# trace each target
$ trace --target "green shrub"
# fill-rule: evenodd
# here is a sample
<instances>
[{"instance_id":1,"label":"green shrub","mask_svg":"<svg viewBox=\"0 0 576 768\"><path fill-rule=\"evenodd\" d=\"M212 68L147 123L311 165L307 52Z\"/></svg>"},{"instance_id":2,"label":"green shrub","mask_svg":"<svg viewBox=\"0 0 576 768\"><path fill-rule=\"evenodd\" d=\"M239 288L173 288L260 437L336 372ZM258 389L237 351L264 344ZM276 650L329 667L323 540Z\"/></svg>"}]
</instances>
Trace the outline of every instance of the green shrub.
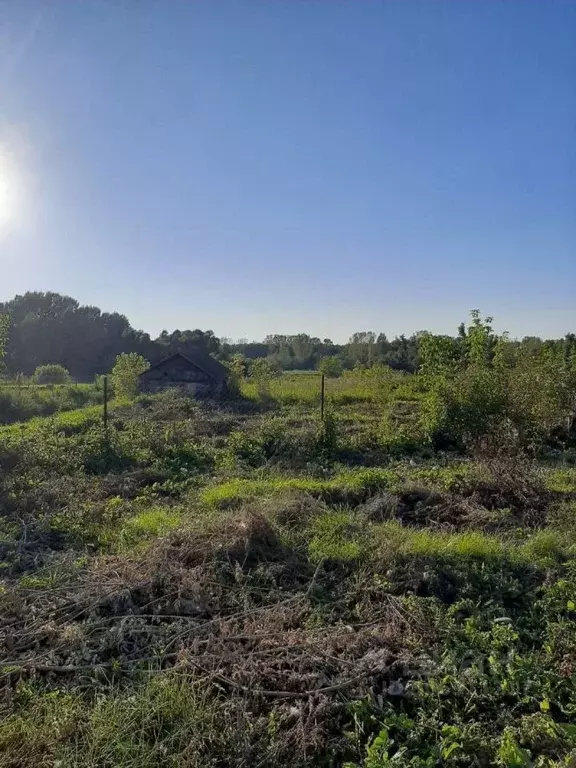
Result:
<instances>
[{"instance_id":1,"label":"green shrub","mask_svg":"<svg viewBox=\"0 0 576 768\"><path fill-rule=\"evenodd\" d=\"M343 368L341 360L337 356L321 357L318 368L320 373L324 375L328 378L339 378L343 373Z\"/></svg>"},{"instance_id":2,"label":"green shrub","mask_svg":"<svg viewBox=\"0 0 576 768\"><path fill-rule=\"evenodd\" d=\"M325 463L331 463L338 455L339 444L338 423L333 413L327 413L319 424L316 435L314 448L315 458Z\"/></svg>"},{"instance_id":3,"label":"green shrub","mask_svg":"<svg viewBox=\"0 0 576 768\"><path fill-rule=\"evenodd\" d=\"M231 432L228 437L226 451L229 462L233 464L237 462L243 465L251 467L259 467L273 459L290 452L290 439L285 426L280 419L271 419L263 422L256 430L238 430Z\"/></svg>"},{"instance_id":4,"label":"green shrub","mask_svg":"<svg viewBox=\"0 0 576 768\"><path fill-rule=\"evenodd\" d=\"M462 449L482 436L490 433L509 415L507 386L505 381L499 372L485 368L469 367L449 378L440 378L436 380L422 406L422 416L425 432L438 447L452 446Z\"/></svg>"},{"instance_id":5,"label":"green shrub","mask_svg":"<svg viewBox=\"0 0 576 768\"><path fill-rule=\"evenodd\" d=\"M115 396L122 398L134 398L139 392L139 375L150 368L149 362L141 355L133 352L134 353L123 353L118 356L111 372L111 380L113 389Z\"/></svg>"},{"instance_id":6,"label":"green shrub","mask_svg":"<svg viewBox=\"0 0 576 768\"><path fill-rule=\"evenodd\" d=\"M33 382L39 385L48 385L65 384L70 382L70 375L67 369L61 365L57 364L46 364L37 367L33 375Z\"/></svg>"},{"instance_id":7,"label":"green shrub","mask_svg":"<svg viewBox=\"0 0 576 768\"><path fill-rule=\"evenodd\" d=\"M326 463L332 461L336 456L338 449L338 439L335 419L329 415L318 426L309 421L296 430L282 418L272 418L263 420L259 426L250 430L244 429L232 431L228 436L225 450L222 459L223 466L230 467L236 466L257 468L273 464L289 463L302 466L308 463L319 461Z\"/></svg>"},{"instance_id":8,"label":"green shrub","mask_svg":"<svg viewBox=\"0 0 576 768\"><path fill-rule=\"evenodd\" d=\"M474 310L472 323L458 339L424 334L420 340L421 369L430 389L423 402L422 419L427 433L438 447L452 447L461 449L506 425L515 436L519 448L538 450L553 433L564 434L565 441L569 439L567 425L573 414L576 383L576 357L565 354L565 349L543 345L533 353L510 342L505 334L500 337L495 336L490 325L491 319L482 320L478 312Z\"/></svg>"},{"instance_id":9,"label":"green shrub","mask_svg":"<svg viewBox=\"0 0 576 768\"><path fill-rule=\"evenodd\" d=\"M416 454L426 449L431 443L429 436L421 424L419 408L397 403L386 407L380 426L379 435L379 443L388 453L395 457L399 457Z\"/></svg>"}]
</instances>

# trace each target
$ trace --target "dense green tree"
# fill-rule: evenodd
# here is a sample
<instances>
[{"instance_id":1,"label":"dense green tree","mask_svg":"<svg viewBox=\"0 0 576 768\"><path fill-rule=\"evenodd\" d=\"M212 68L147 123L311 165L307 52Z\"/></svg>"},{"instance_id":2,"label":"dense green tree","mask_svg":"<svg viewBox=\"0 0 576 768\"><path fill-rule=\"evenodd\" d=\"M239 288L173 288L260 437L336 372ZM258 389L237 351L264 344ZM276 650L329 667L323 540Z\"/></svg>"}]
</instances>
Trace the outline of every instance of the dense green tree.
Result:
<instances>
[{"instance_id":1,"label":"dense green tree","mask_svg":"<svg viewBox=\"0 0 576 768\"><path fill-rule=\"evenodd\" d=\"M154 342L147 333L133 329L124 314L102 312L98 307L82 306L73 298L55 293L29 292L0 305L0 315L9 315L11 319L10 330L6 345L5 363L8 373L13 375L20 372L30 376L39 365L58 364L67 368L75 379L91 379L96 374L110 370L117 356L123 353L137 353L154 362L175 352L190 353L196 349L218 356L221 344L212 331L175 331L171 334L164 332Z\"/></svg>"},{"instance_id":2,"label":"dense green tree","mask_svg":"<svg viewBox=\"0 0 576 768\"><path fill-rule=\"evenodd\" d=\"M21 372L30 375L39 365L55 363L62 365L77 379L90 379L97 373L109 370L119 353L135 351L154 357L154 346L148 335L132 329L126 317L117 313L102 313L97 307L81 306L75 299L55 293L30 292L14 298L0 307L0 313L8 313L12 319L6 351L6 365L9 373Z\"/></svg>"},{"instance_id":3,"label":"dense green tree","mask_svg":"<svg viewBox=\"0 0 576 768\"><path fill-rule=\"evenodd\" d=\"M198 350L206 354L218 355L221 351L220 340L217 338L212 330L204 331L197 329L184 331L176 330L169 334L166 330L162 332L156 341L159 350L163 356L168 356L176 353L180 353L186 356L194 353L194 351Z\"/></svg>"},{"instance_id":4,"label":"dense green tree","mask_svg":"<svg viewBox=\"0 0 576 768\"><path fill-rule=\"evenodd\" d=\"M446 335L436 335L426 332L418 338L418 344L420 363L420 372L427 375L437 375L447 373L460 367L462 363L464 353L462 344L460 343L461 339L457 339Z\"/></svg>"},{"instance_id":5,"label":"dense green tree","mask_svg":"<svg viewBox=\"0 0 576 768\"><path fill-rule=\"evenodd\" d=\"M401 370L412 373L418 368L418 339L416 335L408 337L401 335L390 342L388 351L377 362L383 363L396 370Z\"/></svg>"},{"instance_id":6,"label":"dense green tree","mask_svg":"<svg viewBox=\"0 0 576 768\"><path fill-rule=\"evenodd\" d=\"M373 358L376 339L376 335L372 330L353 333L347 345L347 355L349 360L352 365L370 365L374 362Z\"/></svg>"},{"instance_id":7,"label":"dense green tree","mask_svg":"<svg viewBox=\"0 0 576 768\"><path fill-rule=\"evenodd\" d=\"M277 362L281 368L287 370L296 369L311 370L317 367L318 363L324 352L324 344L319 338L310 336L306 334L298 334L294 335L268 335L263 342L267 345L267 354Z\"/></svg>"}]
</instances>

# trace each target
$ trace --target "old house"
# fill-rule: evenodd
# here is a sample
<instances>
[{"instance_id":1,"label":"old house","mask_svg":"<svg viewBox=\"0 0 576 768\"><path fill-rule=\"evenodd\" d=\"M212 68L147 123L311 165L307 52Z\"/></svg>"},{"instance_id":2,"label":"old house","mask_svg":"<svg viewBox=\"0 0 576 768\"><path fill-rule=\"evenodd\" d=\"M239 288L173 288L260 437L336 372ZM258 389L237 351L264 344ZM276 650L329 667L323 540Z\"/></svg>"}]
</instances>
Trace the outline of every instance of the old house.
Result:
<instances>
[{"instance_id":1,"label":"old house","mask_svg":"<svg viewBox=\"0 0 576 768\"><path fill-rule=\"evenodd\" d=\"M139 378L141 392L153 393L171 388L175 388L193 396L218 397L225 393L228 372L227 368L215 359L205 353L198 351L191 355L185 356L178 352L154 365L148 370L141 374Z\"/></svg>"}]
</instances>

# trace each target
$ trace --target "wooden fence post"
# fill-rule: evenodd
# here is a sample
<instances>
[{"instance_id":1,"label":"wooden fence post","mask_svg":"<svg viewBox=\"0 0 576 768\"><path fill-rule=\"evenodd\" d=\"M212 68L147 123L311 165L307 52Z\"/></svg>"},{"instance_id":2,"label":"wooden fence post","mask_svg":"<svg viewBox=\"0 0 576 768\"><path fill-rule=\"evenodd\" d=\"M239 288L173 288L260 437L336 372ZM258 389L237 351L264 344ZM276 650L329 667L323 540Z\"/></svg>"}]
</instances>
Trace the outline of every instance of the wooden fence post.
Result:
<instances>
[{"instance_id":1,"label":"wooden fence post","mask_svg":"<svg viewBox=\"0 0 576 768\"><path fill-rule=\"evenodd\" d=\"M323 373L321 376L321 395L320 402L321 416L321 420L324 420L325 390L325 376Z\"/></svg>"}]
</instances>

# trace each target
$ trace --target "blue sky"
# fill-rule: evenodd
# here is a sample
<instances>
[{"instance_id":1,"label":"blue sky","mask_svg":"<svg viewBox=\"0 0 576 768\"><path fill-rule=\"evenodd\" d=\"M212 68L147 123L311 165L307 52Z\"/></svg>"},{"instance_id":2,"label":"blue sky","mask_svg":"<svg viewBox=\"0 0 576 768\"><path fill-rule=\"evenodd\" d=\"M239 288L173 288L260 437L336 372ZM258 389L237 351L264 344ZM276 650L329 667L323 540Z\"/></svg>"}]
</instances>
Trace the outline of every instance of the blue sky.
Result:
<instances>
[{"instance_id":1,"label":"blue sky","mask_svg":"<svg viewBox=\"0 0 576 768\"><path fill-rule=\"evenodd\" d=\"M0 2L0 300L26 290L56 290L102 308L124 312L134 325L155 334L163 328L212 328L217 334L235 338L302 332L343 341L351 332L368 328L392 335L424 329L451 333L472 307L495 316L497 328L519 335L560 336L576 327L576 3L566 0L470 1L270 0L165 0Z\"/></svg>"}]
</instances>

